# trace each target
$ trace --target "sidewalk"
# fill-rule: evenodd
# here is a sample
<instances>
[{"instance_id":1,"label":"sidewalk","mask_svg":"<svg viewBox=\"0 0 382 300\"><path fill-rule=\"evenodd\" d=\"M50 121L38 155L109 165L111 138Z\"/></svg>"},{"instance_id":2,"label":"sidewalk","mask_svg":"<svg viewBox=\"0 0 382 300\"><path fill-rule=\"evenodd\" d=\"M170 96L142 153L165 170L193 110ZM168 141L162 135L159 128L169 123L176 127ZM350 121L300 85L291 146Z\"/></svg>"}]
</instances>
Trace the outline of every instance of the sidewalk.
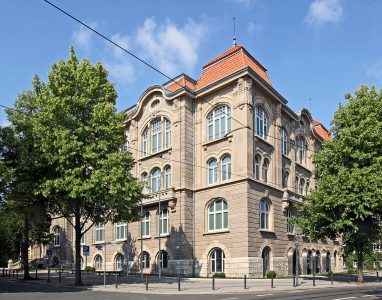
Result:
<instances>
[{"instance_id":1,"label":"sidewalk","mask_svg":"<svg viewBox=\"0 0 382 300\"><path fill-rule=\"evenodd\" d=\"M104 284L104 275L84 274L82 276L84 287L75 287L96 291L102 291L128 293L169 294L215 294L213 293L224 294L247 293L286 291L290 291L294 290L298 293L308 289L319 289L337 287L347 288L346 287L359 285L355 280L355 275L351 279L350 285L347 281L347 276L339 276L333 283L325 277L316 278L314 287L312 278L299 278L299 287L293 287L293 279L289 278L285 279L274 279L274 288L271 288L271 279L247 279L246 284L247 289L244 289L244 279L215 279L215 288L212 290L213 278L181 278L180 283L180 291L178 291L178 278L170 277L164 277L159 281L157 276L149 276L148 279L147 291L146 286L145 278L142 279L139 275L119 276L106 276L106 287ZM61 273L61 283L59 283L59 273L54 272L50 274L50 282L47 282L48 275L45 271L38 274L38 280L25 281L28 283L67 287L73 287L74 278L74 274L66 273ZM366 276L367 284L365 285L380 286L376 281L376 276ZM19 278L22 278L22 274L19 274ZM118 283L118 287L116 287L116 279ZM12 278L9 280L17 280ZM35 274L31 273L32 277Z\"/></svg>"}]
</instances>

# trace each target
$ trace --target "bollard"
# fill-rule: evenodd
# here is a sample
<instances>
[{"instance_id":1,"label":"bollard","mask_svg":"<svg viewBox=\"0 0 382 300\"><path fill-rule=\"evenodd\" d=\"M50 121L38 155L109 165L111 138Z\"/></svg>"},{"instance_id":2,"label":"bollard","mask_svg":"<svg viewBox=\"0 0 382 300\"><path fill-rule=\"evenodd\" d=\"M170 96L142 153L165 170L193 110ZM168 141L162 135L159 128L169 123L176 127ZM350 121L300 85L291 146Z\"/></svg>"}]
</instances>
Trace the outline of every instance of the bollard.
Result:
<instances>
[{"instance_id":1,"label":"bollard","mask_svg":"<svg viewBox=\"0 0 382 300\"><path fill-rule=\"evenodd\" d=\"M35 273L35 279L37 279L38 278L37 274L38 270L36 268Z\"/></svg>"},{"instance_id":2,"label":"bollard","mask_svg":"<svg viewBox=\"0 0 382 300\"><path fill-rule=\"evenodd\" d=\"M47 282L51 282L50 277L50 269L48 269L48 275Z\"/></svg>"},{"instance_id":3,"label":"bollard","mask_svg":"<svg viewBox=\"0 0 382 300\"><path fill-rule=\"evenodd\" d=\"M377 283L379 283L379 272L377 270L376 274L377 278Z\"/></svg>"},{"instance_id":4,"label":"bollard","mask_svg":"<svg viewBox=\"0 0 382 300\"><path fill-rule=\"evenodd\" d=\"M212 290L215 290L215 277L212 277Z\"/></svg>"},{"instance_id":5,"label":"bollard","mask_svg":"<svg viewBox=\"0 0 382 300\"><path fill-rule=\"evenodd\" d=\"M274 278L272 275L271 282L271 288L274 288Z\"/></svg>"},{"instance_id":6,"label":"bollard","mask_svg":"<svg viewBox=\"0 0 382 300\"><path fill-rule=\"evenodd\" d=\"M331 272L330 276L331 274L331 285L333 285L333 272Z\"/></svg>"},{"instance_id":7,"label":"bollard","mask_svg":"<svg viewBox=\"0 0 382 300\"><path fill-rule=\"evenodd\" d=\"M316 286L315 277L315 272L313 272L313 286Z\"/></svg>"},{"instance_id":8,"label":"bollard","mask_svg":"<svg viewBox=\"0 0 382 300\"><path fill-rule=\"evenodd\" d=\"M247 289L247 277L248 276L244 275L244 289Z\"/></svg>"},{"instance_id":9,"label":"bollard","mask_svg":"<svg viewBox=\"0 0 382 300\"><path fill-rule=\"evenodd\" d=\"M118 275L116 272L115 277L115 287L117 290L118 286Z\"/></svg>"},{"instance_id":10,"label":"bollard","mask_svg":"<svg viewBox=\"0 0 382 300\"><path fill-rule=\"evenodd\" d=\"M146 292L148 289L148 275L146 275L145 282L146 288Z\"/></svg>"},{"instance_id":11,"label":"bollard","mask_svg":"<svg viewBox=\"0 0 382 300\"><path fill-rule=\"evenodd\" d=\"M296 287L296 277L294 272L293 277L293 287Z\"/></svg>"},{"instance_id":12,"label":"bollard","mask_svg":"<svg viewBox=\"0 0 382 300\"><path fill-rule=\"evenodd\" d=\"M180 291L181 290L180 285L180 273L178 276L178 291Z\"/></svg>"},{"instance_id":13,"label":"bollard","mask_svg":"<svg viewBox=\"0 0 382 300\"><path fill-rule=\"evenodd\" d=\"M16 273L16 279L18 280L19 279L18 272L19 270L17 268Z\"/></svg>"},{"instance_id":14,"label":"bollard","mask_svg":"<svg viewBox=\"0 0 382 300\"><path fill-rule=\"evenodd\" d=\"M61 271L59 271L59 284L61 284Z\"/></svg>"}]
</instances>

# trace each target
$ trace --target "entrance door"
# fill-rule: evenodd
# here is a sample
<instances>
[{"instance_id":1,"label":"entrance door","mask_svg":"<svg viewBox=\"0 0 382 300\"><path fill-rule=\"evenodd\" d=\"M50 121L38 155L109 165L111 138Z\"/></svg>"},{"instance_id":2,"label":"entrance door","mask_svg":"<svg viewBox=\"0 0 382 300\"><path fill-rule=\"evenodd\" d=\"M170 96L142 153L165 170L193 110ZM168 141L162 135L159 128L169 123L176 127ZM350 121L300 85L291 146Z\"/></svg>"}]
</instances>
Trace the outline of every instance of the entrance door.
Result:
<instances>
[{"instance_id":1,"label":"entrance door","mask_svg":"<svg viewBox=\"0 0 382 300\"><path fill-rule=\"evenodd\" d=\"M263 277L265 277L267 273L270 269L270 250L267 246L263 251L262 253L263 265Z\"/></svg>"}]
</instances>

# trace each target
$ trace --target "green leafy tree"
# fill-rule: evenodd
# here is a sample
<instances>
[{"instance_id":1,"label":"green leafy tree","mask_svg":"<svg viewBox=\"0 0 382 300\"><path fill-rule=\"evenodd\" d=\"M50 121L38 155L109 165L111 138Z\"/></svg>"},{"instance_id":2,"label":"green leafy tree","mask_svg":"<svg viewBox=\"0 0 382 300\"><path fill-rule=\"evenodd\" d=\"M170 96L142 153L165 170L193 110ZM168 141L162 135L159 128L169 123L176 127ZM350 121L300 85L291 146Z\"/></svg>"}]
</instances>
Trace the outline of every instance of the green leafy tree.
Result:
<instances>
[{"instance_id":1,"label":"green leafy tree","mask_svg":"<svg viewBox=\"0 0 382 300\"><path fill-rule=\"evenodd\" d=\"M116 112L115 102L117 95L113 85L107 80L107 72L100 63L93 65L87 60L79 61L71 48L70 57L66 60L53 64L46 83L39 85L35 104L37 108L33 120L33 130L37 137L36 146L44 154L44 158L52 169L40 187L40 192L43 197L55 200L49 210L57 215L66 217L75 229L75 267L76 271L75 284L82 285L80 266L81 260L81 238L84 233L85 223L92 223L85 230L89 230L94 223L138 220L139 204L142 197L142 185L130 172L134 165L134 161L129 151L121 151L126 139L123 128L124 114Z\"/></svg>"},{"instance_id":2,"label":"green leafy tree","mask_svg":"<svg viewBox=\"0 0 382 300\"><path fill-rule=\"evenodd\" d=\"M46 242L50 238L49 229L51 217L48 213L48 203L47 198L37 194L41 180L45 179L49 166L42 161L41 153L35 146L35 137L31 126L32 110L33 102L35 98L35 94L27 92L20 95L15 103L15 107L23 107L25 110L7 110L7 113L10 125L6 127L0 128L0 172L2 175L0 179L1 211L5 242L8 246L8 258L18 258L18 255L21 251L21 259L24 270L24 279L29 279L29 263L28 250L31 243L38 242L36 243ZM34 86L40 85L37 77L34 81Z\"/></svg>"},{"instance_id":3,"label":"green leafy tree","mask_svg":"<svg viewBox=\"0 0 382 300\"><path fill-rule=\"evenodd\" d=\"M302 207L296 222L302 230L313 238L322 238L327 237L333 239L341 237L345 245L346 253L355 252L358 266L358 280L363 283L363 263L365 254L369 251L373 241L378 238L380 229L380 220L382 209L382 179L381 175L382 165L382 91L378 93L374 87L370 89L366 86L362 86L353 96L349 93L344 96L348 101L346 105L340 105L334 117L331 131L333 139L325 143L322 151L314 155L314 162L316 166L316 175L319 181L318 190L311 193Z\"/></svg>"}]
</instances>

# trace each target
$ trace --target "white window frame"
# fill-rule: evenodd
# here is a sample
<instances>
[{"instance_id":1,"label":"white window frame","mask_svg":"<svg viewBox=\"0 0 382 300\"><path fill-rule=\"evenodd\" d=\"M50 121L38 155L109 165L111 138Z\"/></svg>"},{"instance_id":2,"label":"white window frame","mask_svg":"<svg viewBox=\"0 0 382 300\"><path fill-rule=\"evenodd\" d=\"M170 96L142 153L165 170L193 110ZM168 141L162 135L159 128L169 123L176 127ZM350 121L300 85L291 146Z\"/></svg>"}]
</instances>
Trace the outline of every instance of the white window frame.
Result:
<instances>
[{"instance_id":1,"label":"white window frame","mask_svg":"<svg viewBox=\"0 0 382 300\"><path fill-rule=\"evenodd\" d=\"M216 248L212 250L210 257L211 269L211 273L217 273L224 272L225 266L225 256L224 251L220 248ZM218 261L220 261L220 268L218 268Z\"/></svg>"},{"instance_id":2,"label":"white window frame","mask_svg":"<svg viewBox=\"0 0 382 300\"><path fill-rule=\"evenodd\" d=\"M165 189L169 189L171 186L171 167L172 166L168 165L166 167L165 165L164 172L165 176L164 180L165 185Z\"/></svg>"},{"instance_id":3,"label":"white window frame","mask_svg":"<svg viewBox=\"0 0 382 300\"><path fill-rule=\"evenodd\" d=\"M227 154L223 156L221 160L221 181L226 181L231 179L231 155L229 154Z\"/></svg>"},{"instance_id":4,"label":"white window frame","mask_svg":"<svg viewBox=\"0 0 382 300\"><path fill-rule=\"evenodd\" d=\"M124 240L126 240L127 236L127 223L123 221L122 221L115 223L115 236L117 241Z\"/></svg>"},{"instance_id":5,"label":"white window frame","mask_svg":"<svg viewBox=\"0 0 382 300\"><path fill-rule=\"evenodd\" d=\"M208 162L208 170L207 174L208 180L208 185L211 185L217 183L217 161L215 158L211 158ZM213 163L215 164L212 164Z\"/></svg>"},{"instance_id":6,"label":"white window frame","mask_svg":"<svg viewBox=\"0 0 382 300\"><path fill-rule=\"evenodd\" d=\"M94 259L95 269L98 270L102 270L103 268L103 257L99 254L97 254Z\"/></svg>"},{"instance_id":7,"label":"white window frame","mask_svg":"<svg viewBox=\"0 0 382 300\"><path fill-rule=\"evenodd\" d=\"M141 266L143 269L150 268L150 255L147 251L143 251L141 254Z\"/></svg>"},{"instance_id":8,"label":"white window frame","mask_svg":"<svg viewBox=\"0 0 382 300\"><path fill-rule=\"evenodd\" d=\"M266 138L267 134L267 130L268 122L267 117L264 111L261 107L257 106L255 109L255 134L260 137L262 138Z\"/></svg>"},{"instance_id":9,"label":"white window frame","mask_svg":"<svg viewBox=\"0 0 382 300\"><path fill-rule=\"evenodd\" d=\"M104 242L105 240L105 224L103 223L98 223L96 224L95 233L96 231L95 238L95 242L97 243Z\"/></svg>"},{"instance_id":10,"label":"white window frame","mask_svg":"<svg viewBox=\"0 0 382 300\"><path fill-rule=\"evenodd\" d=\"M125 257L125 256L120 253L118 253L115 257L115 266L116 270L123 270L123 267L126 262Z\"/></svg>"},{"instance_id":11,"label":"white window frame","mask_svg":"<svg viewBox=\"0 0 382 300\"><path fill-rule=\"evenodd\" d=\"M262 172L263 178L263 180L266 184L268 181L269 165L269 161L268 159L264 159L263 164Z\"/></svg>"},{"instance_id":12,"label":"white window frame","mask_svg":"<svg viewBox=\"0 0 382 300\"><path fill-rule=\"evenodd\" d=\"M208 115L207 120L207 137L209 141L225 136L231 129L231 108L227 105L221 105L216 108Z\"/></svg>"},{"instance_id":13,"label":"white window frame","mask_svg":"<svg viewBox=\"0 0 382 300\"><path fill-rule=\"evenodd\" d=\"M161 210L159 218L159 230L160 230L159 234L162 235L168 235L169 233L169 212L167 208L165 208Z\"/></svg>"},{"instance_id":14,"label":"white window frame","mask_svg":"<svg viewBox=\"0 0 382 300\"><path fill-rule=\"evenodd\" d=\"M153 169L150 174L151 180L151 191L152 193L159 192L161 189L161 170L157 167Z\"/></svg>"},{"instance_id":15,"label":"white window frame","mask_svg":"<svg viewBox=\"0 0 382 300\"><path fill-rule=\"evenodd\" d=\"M61 237L61 228L58 226L57 225L54 229L54 238L53 243L54 247L60 247Z\"/></svg>"},{"instance_id":16,"label":"white window frame","mask_svg":"<svg viewBox=\"0 0 382 300\"><path fill-rule=\"evenodd\" d=\"M143 238L152 236L151 235L151 217L150 212L146 212L144 216L142 217L141 222L141 235Z\"/></svg>"},{"instance_id":17,"label":"white window frame","mask_svg":"<svg viewBox=\"0 0 382 300\"><path fill-rule=\"evenodd\" d=\"M165 119L165 146L166 148L170 148L171 146L171 121L167 119Z\"/></svg>"},{"instance_id":18,"label":"white window frame","mask_svg":"<svg viewBox=\"0 0 382 300\"><path fill-rule=\"evenodd\" d=\"M224 230L228 230L228 223L229 219L228 212L228 205L226 201L222 198L221 198L214 200L208 207L208 219L207 223L209 232ZM221 225L222 226L218 227L217 222L217 217L220 216L221 220ZM221 203L221 209L217 208L218 203Z\"/></svg>"},{"instance_id":19,"label":"white window frame","mask_svg":"<svg viewBox=\"0 0 382 300\"><path fill-rule=\"evenodd\" d=\"M297 162L301 164L303 164L303 163L305 159L305 143L303 138L299 136L296 138L297 152Z\"/></svg>"},{"instance_id":20,"label":"white window frame","mask_svg":"<svg viewBox=\"0 0 382 300\"><path fill-rule=\"evenodd\" d=\"M156 119L151 123L151 145L152 153L156 153L160 151L161 150L162 142L162 122L160 118Z\"/></svg>"},{"instance_id":21,"label":"white window frame","mask_svg":"<svg viewBox=\"0 0 382 300\"><path fill-rule=\"evenodd\" d=\"M85 234L86 229L86 225L84 225L81 231L81 236L82 234L81 238L81 242L80 240L81 245L86 245L86 232Z\"/></svg>"},{"instance_id":22,"label":"white window frame","mask_svg":"<svg viewBox=\"0 0 382 300\"><path fill-rule=\"evenodd\" d=\"M264 229L269 230L270 228L270 217L269 219L270 211L270 205L267 201L263 200L260 200L259 205L259 225L260 229Z\"/></svg>"},{"instance_id":23,"label":"white window frame","mask_svg":"<svg viewBox=\"0 0 382 300\"><path fill-rule=\"evenodd\" d=\"M143 156L147 156L148 154L148 141L149 131L148 127L146 127L142 134L142 152Z\"/></svg>"},{"instance_id":24,"label":"white window frame","mask_svg":"<svg viewBox=\"0 0 382 300\"><path fill-rule=\"evenodd\" d=\"M159 262L161 269L167 269L168 267L168 255L167 251L163 250L161 250L158 255ZM165 260L163 259L164 257L165 254ZM165 261L165 264L162 262Z\"/></svg>"}]
</instances>

